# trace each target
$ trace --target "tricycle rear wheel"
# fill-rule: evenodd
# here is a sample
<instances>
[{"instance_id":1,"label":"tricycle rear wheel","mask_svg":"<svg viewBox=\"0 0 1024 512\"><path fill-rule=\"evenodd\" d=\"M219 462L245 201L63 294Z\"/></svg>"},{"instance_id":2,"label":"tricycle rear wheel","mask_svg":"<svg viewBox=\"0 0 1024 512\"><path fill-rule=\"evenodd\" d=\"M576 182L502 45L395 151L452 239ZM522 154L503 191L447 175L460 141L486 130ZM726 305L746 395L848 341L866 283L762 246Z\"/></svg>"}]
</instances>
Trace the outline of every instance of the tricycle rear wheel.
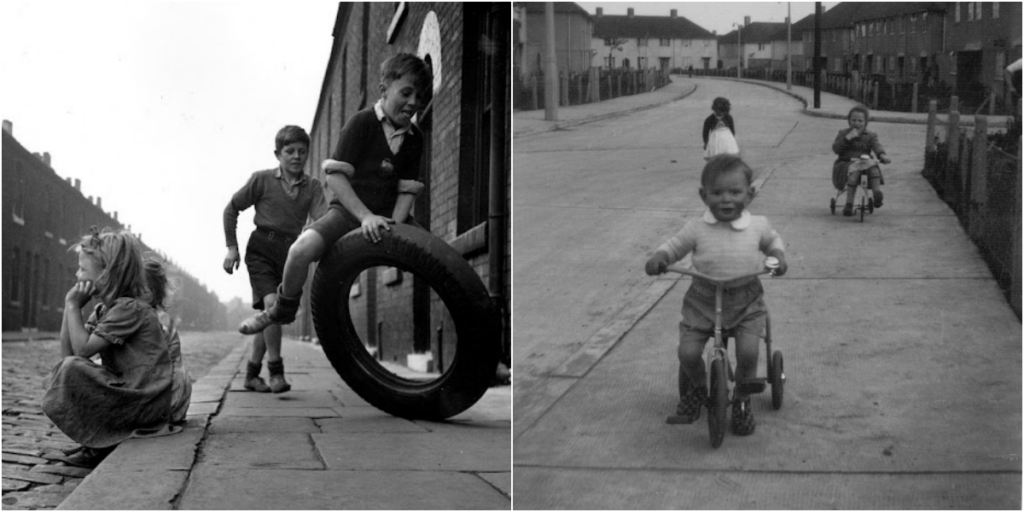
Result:
<instances>
[{"instance_id":1,"label":"tricycle rear wheel","mask_svg":"<svg viewBox=\"0 0 1024 512\"><path fill-rule=\"evenodd\" d=\"M784 371L783 356L780 351L774 351L771 358L771 381L772 405L775 410L779 410L783 404L784 382Z\"/></svg>"}]
</instances>

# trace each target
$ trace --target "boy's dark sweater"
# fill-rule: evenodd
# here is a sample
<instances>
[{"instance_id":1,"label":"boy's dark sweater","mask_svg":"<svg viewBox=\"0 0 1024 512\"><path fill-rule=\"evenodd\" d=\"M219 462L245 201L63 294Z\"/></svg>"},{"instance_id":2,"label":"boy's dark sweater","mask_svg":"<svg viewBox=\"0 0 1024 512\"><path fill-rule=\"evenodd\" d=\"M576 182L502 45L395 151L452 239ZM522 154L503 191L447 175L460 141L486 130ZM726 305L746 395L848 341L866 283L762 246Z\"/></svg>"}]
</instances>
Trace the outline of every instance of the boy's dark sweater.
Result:
<instances>
[{"instance_id":1,"label":"boy's dark sweater","mask_svg":"<svg viewBox=\"0 0 1024 512\"><path fill-rule=\"evenodd\" d=\"M374 214L388 217L392 215L397 198L400 180L419 181L420 161L423 148L423 138L421 133L414 125L405 135L398 153L392 152L385 135L381 120L377 118L375 110L371 107L355 113L343 126L333 159L353 165L354 172L347 177L353 190L366 207ZM347 212L336 197L330 202ZM386 159L390 164L390 171L384 163Z\"/></svg>"},{"instance_id":2,"label":"boy's dark sweater","mask_svg":"<svg viewBox=\"0 0 1024 512\"><path fill-rule=\"evenodd\" d=\"M224 210L223 221L227 247L238 247L236 229L239 212L255 205L254 223L257 228L294 238L300 233L306 222L307 216L317 219L326 211L326 202L321 182L304 174L294 185L298 189L295 198L290 197L281 185L284 178L280 175L280 168L254 172L245 185L235 193Z\"/></svg>"}]
</instances>

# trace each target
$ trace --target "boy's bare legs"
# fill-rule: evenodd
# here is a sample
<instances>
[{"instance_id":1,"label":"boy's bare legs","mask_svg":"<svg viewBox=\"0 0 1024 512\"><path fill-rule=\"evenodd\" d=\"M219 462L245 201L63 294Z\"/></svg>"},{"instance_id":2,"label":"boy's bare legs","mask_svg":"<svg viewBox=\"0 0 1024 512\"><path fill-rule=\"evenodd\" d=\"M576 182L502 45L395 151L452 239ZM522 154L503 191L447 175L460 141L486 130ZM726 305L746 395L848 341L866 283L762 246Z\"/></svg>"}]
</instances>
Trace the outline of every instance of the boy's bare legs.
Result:
<instances>
[{"instance_id":1,"label":"boy's bare legs","mask_svg":"<svg viewBox=\"0 0 1024 512\"><path fill-rule=\"evenodd\" d=\"M309 264L320 259L324 252L326 245L321 235L312 229L306 229L291 246L284 266L282 282L278 290L276 302L260 313L244 321L238 330L244 334L254 334L262 331L273 324L286 324L292 322L298 309L303 287L308 273Z\"/></svg>"}]
</instances>

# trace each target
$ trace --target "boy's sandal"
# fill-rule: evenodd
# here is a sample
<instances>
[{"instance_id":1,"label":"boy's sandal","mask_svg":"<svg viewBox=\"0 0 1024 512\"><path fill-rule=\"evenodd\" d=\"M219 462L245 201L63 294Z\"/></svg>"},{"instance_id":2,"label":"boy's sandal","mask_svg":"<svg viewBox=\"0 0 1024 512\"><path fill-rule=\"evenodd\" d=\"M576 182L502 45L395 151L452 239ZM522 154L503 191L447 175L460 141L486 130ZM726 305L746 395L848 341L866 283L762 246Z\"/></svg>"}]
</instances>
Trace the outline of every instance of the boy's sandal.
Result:
<instances>
[{"instance_id":1,"label":"boy's sandal","mask_svg":"<svg viewBox=\"0 0 1024 512\"><path fill-rule=\"evenodd\" d=\"M705 387L696 387L688 390L677 406L676 414L668 418L667 423L672 424L691 424L698 420L700 416L701 409L706 399L707 392Z\"/></svg>"},{"instance_id":2,"label":"boy's sandal","mask_svg":"<svg viewBox=\"0 0 1024 512\"><path fill-rule=\"evenodd\" d=\"M750 400L748 396L743 398L735 398L733 402L732 411L732 431L734 435L741 436L745 436L753 434L756 426L756 423L750 405Z\"/></svg>"}]
</instances>

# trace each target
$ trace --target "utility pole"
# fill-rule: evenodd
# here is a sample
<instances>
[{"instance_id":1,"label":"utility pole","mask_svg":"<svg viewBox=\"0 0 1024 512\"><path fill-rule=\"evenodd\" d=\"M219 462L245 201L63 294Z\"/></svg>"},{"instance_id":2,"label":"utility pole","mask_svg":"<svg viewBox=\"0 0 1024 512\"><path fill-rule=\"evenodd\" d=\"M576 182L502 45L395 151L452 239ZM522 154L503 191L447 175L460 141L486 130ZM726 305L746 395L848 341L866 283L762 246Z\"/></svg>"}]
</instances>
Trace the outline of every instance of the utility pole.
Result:
<instances>
[{"instance_id":1,"label":"utility pole","mask_svg":"<svg viewBox=\"0 0 1024 512\"><path fill-rule=\"evenodd\" d=\"M787 26L787 64L786 83L787 91L791 90L792 59L792 46L791 41L792 37L791 30L791 2L787 2L787 16L786 20Z\"/></svg>"},{"instance_id":2,"label":"utility pole","mask_svg":"<svg viewBox=\"0 0 1024 512\"><path fill-rule=\"evenodd\" d=\"M545 54L544 58L545 64L545 92L544 96L545 100L545 120L550 121L558 121L558 101L559 97L557 67L555 48L555 28L554 7L553 2L545 2L546 17L545 40Z\"/></svg>"},{"instance_id":3,"label":"utility pole","mask_svg":"<svg viewBox=\"0 0 1024 512\"><path fill-rule=\"evenodd\" d=\"M813 108L820 109L821 70L821 65L820 61L821 53L821 28L820 24L821 12L821 2L815 2L814 29L814 59L812 68L814 75L814 89Z\"/></svg>"},{"instance_id":4,"label":"utility pole","mask_svg":"<svg viewBox=\"0 0 1024 512\"><path fill-rule=\"evenodd\" d=\"M741 30L743 26L734 22L733 25L737 27L737 54L738 58L737 69L737 78L742 78L741 72L743 60L742 61L743 53L741 38Z\"/></svg>"}]
</instances>

